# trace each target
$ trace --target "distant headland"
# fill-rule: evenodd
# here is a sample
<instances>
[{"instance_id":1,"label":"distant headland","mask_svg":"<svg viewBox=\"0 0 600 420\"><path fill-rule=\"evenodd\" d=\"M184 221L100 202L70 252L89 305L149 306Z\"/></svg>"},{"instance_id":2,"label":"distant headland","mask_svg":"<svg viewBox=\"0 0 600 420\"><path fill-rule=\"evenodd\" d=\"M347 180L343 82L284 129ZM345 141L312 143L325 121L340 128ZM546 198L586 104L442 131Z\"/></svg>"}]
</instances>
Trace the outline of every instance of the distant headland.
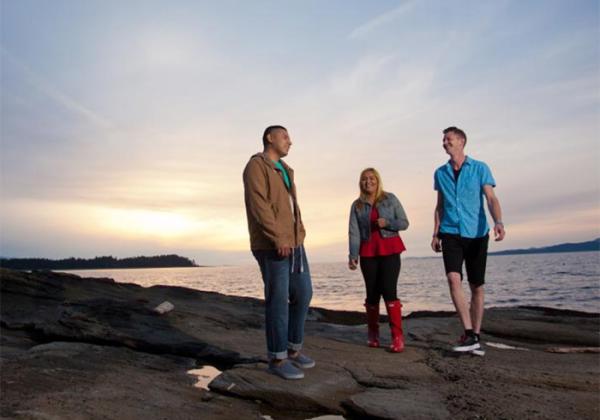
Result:
<instances>
[{"instance_id":1,"label":"distant headland","mask_svg":"<svg viewBox=\"0 0 600 420\"><path fill-rule=\"evenodd\" d=\"M0 258L0 267L19 270L69 270L92 269L116 269L139 268L157 268L180 267L198 267L194 260L173 254L169 255L149 256L141 256L118 259L111 256L106 256L96 257L92 259L73 258L54 260L43 258Z\"/></svg>"},{"instance_id":2,"label":"distant headland","mask_svg":"<svg viewBox=\"0 0 600 420\"><path fill-rule=\"evenodd\" d=\"M491 252L490 255L507 255L530 254L550 253L575 252L600 251L600 237L590 241L575 243L564 243L550 246L535 248L519 249L507 250L495 252Z\"/></svg>"}]
</instances>

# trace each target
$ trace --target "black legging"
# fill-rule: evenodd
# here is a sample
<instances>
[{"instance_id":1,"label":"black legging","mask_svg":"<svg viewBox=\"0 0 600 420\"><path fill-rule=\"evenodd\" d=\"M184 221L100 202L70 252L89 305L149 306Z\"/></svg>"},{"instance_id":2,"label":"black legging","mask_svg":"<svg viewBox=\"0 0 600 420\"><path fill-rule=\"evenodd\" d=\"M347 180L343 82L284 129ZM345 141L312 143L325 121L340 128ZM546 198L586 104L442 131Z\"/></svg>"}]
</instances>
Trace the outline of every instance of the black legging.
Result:
<instances>
[{"instance_id":1,"label":"black legging","mask_svg":"<svg viewBox=\"0 0 600 420\"><path fill-rule=\"evenodd\" d=\"M367 296L367 303L370 305L378 305L380 300L380 296L383 296L385 302L388 302L397 300L397 284L401 266L400 254L393 254L388 256L366 257L360 257L360 267L365 281Z\"/></svg>"}]
</instances>

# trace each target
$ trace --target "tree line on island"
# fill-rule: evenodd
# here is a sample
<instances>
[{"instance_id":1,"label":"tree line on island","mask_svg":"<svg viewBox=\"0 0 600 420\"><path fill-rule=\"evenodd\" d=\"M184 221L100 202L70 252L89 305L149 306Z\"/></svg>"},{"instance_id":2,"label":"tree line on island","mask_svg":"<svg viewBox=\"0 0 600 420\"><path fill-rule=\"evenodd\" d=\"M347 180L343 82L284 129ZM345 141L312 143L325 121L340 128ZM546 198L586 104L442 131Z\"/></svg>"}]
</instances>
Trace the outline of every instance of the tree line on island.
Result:
<instances>
[{"instance_id":1,"label":"tree line on island","mask_svg":"<svg viewBox=\"0 0 600 420\"><path fill-rule=\"evenodd\" d=\"M189 267L198 267L195 261L175 254L168 255L127 257L120 259L109 256L96 257L92 259L72 258L53 260L45 258L10 258L0 257L0 267L19 270L68 270L91 269L111 269ZM516 249L493 252L489 255L511 255L526 254L572 252L600 251L600 237L590 241L577 243L565 243L546 247L522 249Z\"/></svg>"},{"instance_id":2,"label":"tree line on island","mask_svg":"<svg viewBox=\"0 0 600 420\"><path fill-rule=\"evenodd\" d=\"M514 249L489 253L489 255L511 255L530 254L553 253L576 252L581 252L600 251L600 237L590 241L575 243L565 243L543 247L522 249Z\"/></svg>"},{"instance_id":3,"label":"tree line on island","mask_svg":"<svg viewBox=\"0 0 600 420\"><path fill-rule=\"evenodd\" d=\"M90 269L111 269L134 268L156 268L179 267L198 267L194 260L173 254L169 255L149 256L141 256L118 259L111 256L102 256L91 259L73 258L54 260L43 258L0 258L0 267L19 270L67 270Z\"/></svg>"}]
</instances>

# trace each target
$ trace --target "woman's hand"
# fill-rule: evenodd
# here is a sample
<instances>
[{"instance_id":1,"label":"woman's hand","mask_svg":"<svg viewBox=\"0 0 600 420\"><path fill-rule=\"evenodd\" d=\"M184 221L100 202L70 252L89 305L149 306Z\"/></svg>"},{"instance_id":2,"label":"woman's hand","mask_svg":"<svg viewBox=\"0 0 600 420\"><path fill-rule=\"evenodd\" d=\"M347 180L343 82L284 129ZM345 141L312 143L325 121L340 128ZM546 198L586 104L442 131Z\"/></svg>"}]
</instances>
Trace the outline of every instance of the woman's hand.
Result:
<instances>
[{"instance_id":1,"label":"woman's hand","mask_svg":"<svg viewBox=\"0 0 600 420\"><path fill-rule=\"evenodd\" d=\"M356 270L356 269L358 265L358 259L349 259L348 266L350 270Z\"/></svg>"},{"instance_id":2,"label":"woman's hand","mask_svg":"<svg viewBox=\"0 0 600 420\"><path fill-rule=\"evenodd\" d=\"M385 228L388 224L387 220L384 218L378 218L376 222L377 222L377 226L380 228Z\"/></svg>"}]
</instances>

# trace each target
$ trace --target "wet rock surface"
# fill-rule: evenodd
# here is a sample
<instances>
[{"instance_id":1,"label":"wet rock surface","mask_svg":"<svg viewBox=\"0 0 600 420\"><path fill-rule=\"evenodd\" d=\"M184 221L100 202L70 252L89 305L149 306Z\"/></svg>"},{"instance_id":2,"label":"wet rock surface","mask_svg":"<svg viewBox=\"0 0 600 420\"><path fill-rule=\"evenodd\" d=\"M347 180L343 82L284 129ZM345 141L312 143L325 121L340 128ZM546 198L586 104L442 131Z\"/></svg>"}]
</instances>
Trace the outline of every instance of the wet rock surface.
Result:
<instances>
[{"instance_id":1,"label":"wet rock surface","mask_svg":"<svg viewBox=\"0 0 600 420\"><path fill-rule=\"evenodd\" d=\"M0 415L5 418L183 418L244 418L303 419L331 413L349 418L599 418L600 353L552 353L551 348L599 348L600 319L598 315L538 308L502 308L487 310L482 339L487 343L485 357L455 354L449 350L460 334L459 320L451 314L417 313L404 319L407 347L403 354L392 354L383 349L366 348L362 313L311 309L306 328L305 352L315 359L318 366L306 370L303 381L286 381L267 372L263 327L263 305L262 301L176 287L157 286L148 288L101 279L89 279L67 274L44 272L26 273L0 269L1 377L2 397ZM224 371L210 383L210 390L194 387L195 378L186 372L207 363ZM166 300L175 305L173 310L160 316L152 309ZM382 346L389 344L389 332L382 322Z\"/></svg>"},{"instance_id":2,"label":"wet rock surface","mask_svg":"<svg viewBox=\"0 0 600 420\"><path fill-rule=\"evenodd\" d=\"M69 342L53 342L34 346L18 355L14 354L2 360L2 409L1 414L3 418L73 419L131 419L135 418L160 419L198 419L198 412L212 419L231 419L242 411L249 418L260 418L258 407L253 403L221 396L193 387L195 379L185 373L195 365L195 360L167 355L161 356L135 351L122 347L101 346L92 344Z\"/></svg>"}]
</instances>

